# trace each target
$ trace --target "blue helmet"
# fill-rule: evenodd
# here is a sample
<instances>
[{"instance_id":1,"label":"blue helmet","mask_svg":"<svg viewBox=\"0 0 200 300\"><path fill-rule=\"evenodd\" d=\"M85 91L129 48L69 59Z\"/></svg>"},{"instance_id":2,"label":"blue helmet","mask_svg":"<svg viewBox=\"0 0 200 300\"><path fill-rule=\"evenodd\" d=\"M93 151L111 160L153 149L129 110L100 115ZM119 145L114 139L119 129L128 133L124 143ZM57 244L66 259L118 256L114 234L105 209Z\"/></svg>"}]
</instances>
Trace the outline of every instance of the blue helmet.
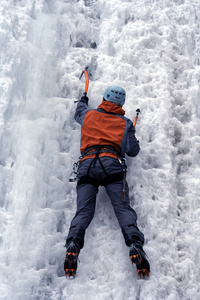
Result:
<instances>
[{"instance_id":1,"label":"blue helmet","mask_svg":"<svg viewBox=\"0 0 200 300\"><path fill-rule=\"evenodd\" d=\"M104 93L103 97L104 97L105 100L115 103L119 105L124 105L125 103L125 101L126 93L124 89L120 87L112 85L113 86L108 87Z\"/></svg>"}]
</instances>

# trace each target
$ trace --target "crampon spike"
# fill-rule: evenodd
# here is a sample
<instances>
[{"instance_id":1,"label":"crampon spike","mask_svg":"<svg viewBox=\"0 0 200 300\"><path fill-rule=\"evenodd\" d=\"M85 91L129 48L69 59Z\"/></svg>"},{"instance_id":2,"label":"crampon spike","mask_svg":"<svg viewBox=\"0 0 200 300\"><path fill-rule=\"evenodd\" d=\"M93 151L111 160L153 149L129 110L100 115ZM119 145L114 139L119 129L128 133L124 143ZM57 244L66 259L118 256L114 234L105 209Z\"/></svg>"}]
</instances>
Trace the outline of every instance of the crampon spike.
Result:
<instances>
[{"instance_id":1,"label":"crampon spike","mask_svg":"<svg viewBox=\"0 0 200 300\"><path fill-rule=\"evenodd\" d=\"M133 263L137 265L141 263L141 258L138 253L137 254L129 256L129 258L131 259L132 265Z\"/></svg>"},{"instance_id":2,"label":"crampon spike","mask_svg":"<svg viewBox=\"0 0 200 300\"><path fill-rule=\"evenodd\" d=\"M76 273L76 269L65 269L65 276L71 278L75 278Z\"/></svg>"},{"instance_id":3,"label":"crampon spike","mask_svg":"<svg viewBox=\"0 0 200 300\"><path fill-rule=\"evenodd\" d=\"M150 272L146 269L138 269L137 272L139 277L141 278L150 277Z\"/></svg>"}]
</instances>

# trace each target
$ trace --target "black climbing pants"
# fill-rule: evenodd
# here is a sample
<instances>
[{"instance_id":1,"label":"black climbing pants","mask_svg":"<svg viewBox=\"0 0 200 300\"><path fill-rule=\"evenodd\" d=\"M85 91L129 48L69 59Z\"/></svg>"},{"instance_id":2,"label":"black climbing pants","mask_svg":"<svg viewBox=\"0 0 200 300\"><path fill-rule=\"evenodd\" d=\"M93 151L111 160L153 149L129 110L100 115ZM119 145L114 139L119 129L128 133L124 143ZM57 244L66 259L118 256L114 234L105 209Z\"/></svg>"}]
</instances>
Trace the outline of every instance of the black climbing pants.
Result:
<instances>
[{"instance_id":1,"label":"black climbing pants","mask_svg":"<svg viewBox=\"0 0 200 300\"><path fill-rule=\"evenodd\" d=\"M85 231L93 218L95 210L96 200L96 196L98 192L99 185L106 182L105 189L110 199L123 234L125 241L128 247L135 240L139 240L143 245L144 241L144 236L137 226L137 214L130 205L129 195L129 191L127 182L123 182L123 167L118 160L110 157L102 157L100 163L97 159L95 165L91 165L92 159L86 159L81 162L78 171L78 177L80 178L80 182L77 186L77 211L71 223L67 240L67 245L71 239L78 239L82 249L84 242ZM112 174L116 181L116 174L122 174L121 178L122 180L111 182ZM86 179L88 175L87 171L90 165L90 169L89 178L93 178L91 179L81 181L81 177ZM109 176L109 181L105 180L106 176ZM104 170L102 170L101 163L104 166Z\"/></svg>"}]
</instances>

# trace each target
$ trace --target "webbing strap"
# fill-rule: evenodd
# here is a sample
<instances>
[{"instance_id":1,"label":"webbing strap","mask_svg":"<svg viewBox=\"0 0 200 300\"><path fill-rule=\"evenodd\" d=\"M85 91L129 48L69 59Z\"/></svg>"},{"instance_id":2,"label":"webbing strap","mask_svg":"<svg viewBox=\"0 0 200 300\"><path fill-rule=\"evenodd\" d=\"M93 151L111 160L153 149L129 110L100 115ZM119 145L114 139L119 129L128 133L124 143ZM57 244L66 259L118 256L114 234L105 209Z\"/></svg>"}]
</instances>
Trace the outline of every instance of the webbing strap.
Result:
<instances>
[{"instance_id":1,"label":"webbing strap","mask_svg":"<svg viewBox=\"0 0 200 300\"><path fill-rule=\"evenodd\" d=\"M111 174L106 176L103 181L103 186L106 186L112 183L120 181L123 181L123 173L114 173L116 174Z\"/></svg>"},{"instance_id":2,"label":"webbing strap","mask_svg":"<svg viewBox=\"0 0 200 300\"><path fill-rule=\"evenodd\" d=\"M95 178L87 176L85 176L81 177L78 181L78 185L85 184L91 184L98 187L101 186L105 186L105 187L110 184L115 182L122 181L123 181L123 173L115 173L113 174L108 175L100 182L98 182Z\"/></svg>"},{"instance_id":3,"label":"webbing strap","mask_svg":"<svg viewBox=\"0 0 200 300\"><path fill-rule=\"evenodd\" d=\"M100 148L97 148L96 155L95 157L90 164L88 169L87 176L88 177L89 177L89 173L92 166L93 164L95 166L97 160L98 160L100 164L103 171L104 171L105 175L107 175L107 173L99 157Z\"/></svg>"},{"instance_id":4,"label":"webbing strap","mask_svg":"<svg viewBox=\"0 0 200 300\"><path fill-rule=\"evenodd\" d=\"M92 166L93 165L95 166L97 160L98 160L100 164L102 169L107 177L107 175L108 175L99 157L99 154L104 153L114 153L118 155L120 158L120 154L118 150L111 146L107 145L98 145L96 146L90 147L82 154L81 158L82 158L88 155L95 154L95 156L91 163L90 164L88 170L87 176L89 177L89 173Z\"/></svg>"},{"instance_id":5,"label":"webbing strap","mask_svg":"<svg viewBox=\"0 0 200 300\"><path fill-rule=\"evenodd\" d=\"M109 145L95 145L97 146L93 146L86 149L82 154L80 158L81 159L89 155L98 154L98 155L104 153L112 153L116 154L120 159L122 157L121 153L115 148Z\"/></svg>"},{"instance_id":6,"label":"webbing strap","mask_svg":"<svg viewBox=\"0 0 200 300\"><path fill-rule=\"evenodd\" d=\"M99 187L99 185L98 181L94 178L86 176L82 176L79 180L78 178L77 185L86 184L91 184L95 186Z\"/></svg>"}]
</instances>

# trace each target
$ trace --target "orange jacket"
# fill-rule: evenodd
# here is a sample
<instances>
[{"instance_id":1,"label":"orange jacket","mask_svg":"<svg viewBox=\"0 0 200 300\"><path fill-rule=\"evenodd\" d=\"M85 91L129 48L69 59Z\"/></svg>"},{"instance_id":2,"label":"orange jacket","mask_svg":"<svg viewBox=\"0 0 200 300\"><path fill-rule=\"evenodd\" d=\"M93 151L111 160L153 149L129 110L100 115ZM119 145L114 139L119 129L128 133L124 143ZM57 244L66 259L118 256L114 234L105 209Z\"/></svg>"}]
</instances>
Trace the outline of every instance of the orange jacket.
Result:
<instances>
[{"instance_id":1,"label":"orange jacket","mask_svg":"<svg viewBox=\"0 0 200 300\"><path fill-rule=\"evenodd\" d=\"M121 107L113 103L108 101L104 101L99 105L97 109L90 110L87 105L84 101L79 101L75 114L75 118L78 123L82 125L81 140L81 148L80 148L82 155L87 148L93 147L98 145L103 146L105 145L113 147L120 152L123 158L126 152L130 156L136 156L140 150L138 141L135 137L135 129L131 120L130 120L124 116L125 112ZM109 156L117 158L116 154L104 152L98 156ZM93 157L96 155L87 155L86 158Z\"/></svg>"}]
</instances>

